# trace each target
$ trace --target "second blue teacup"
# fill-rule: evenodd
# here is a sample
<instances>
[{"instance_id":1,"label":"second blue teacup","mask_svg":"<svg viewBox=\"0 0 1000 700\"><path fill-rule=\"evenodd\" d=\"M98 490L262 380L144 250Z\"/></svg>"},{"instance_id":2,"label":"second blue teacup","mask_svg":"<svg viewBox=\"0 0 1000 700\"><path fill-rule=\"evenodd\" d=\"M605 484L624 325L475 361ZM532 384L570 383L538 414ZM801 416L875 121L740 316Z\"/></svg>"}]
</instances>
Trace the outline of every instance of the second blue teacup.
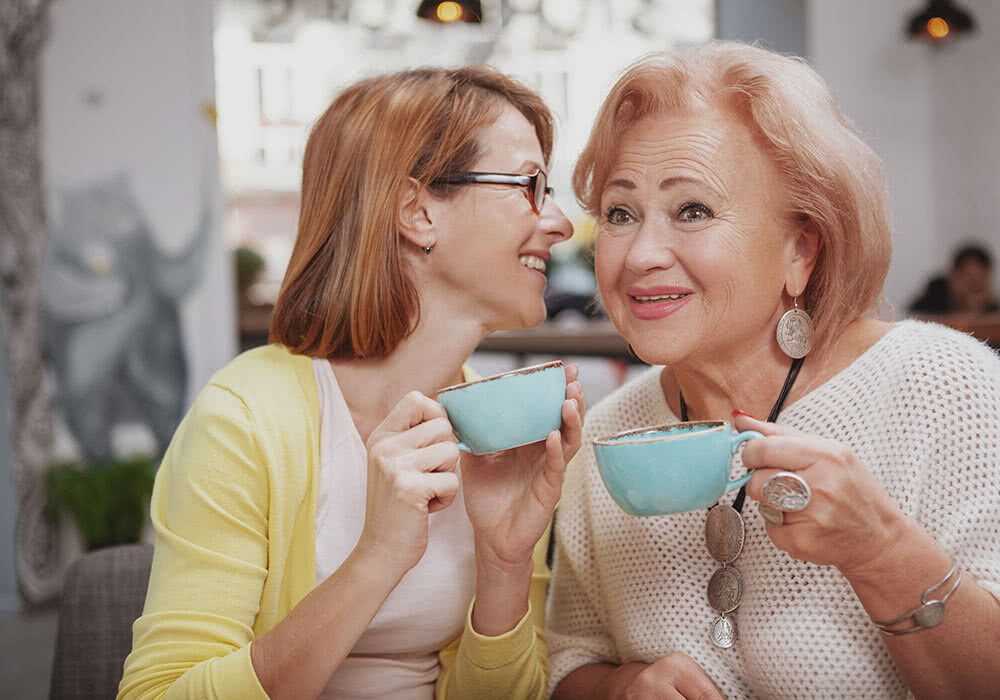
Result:
<instances>
[{"instance_id":1,"label":"second blue teacup","mask_svg":"<svg viewBox=\"0 0 1000 700\"><path fill-rule=\"evenodd\" d=\"M749 479L749 474L736 480L728 479L732 459L740 442L764 436L756 431L735 432L730 423L723 421L694 421L634 429L596 439L593 444L600 474L611 496L624 511L635 516L661 515L705 508L715 504L724 493L744 485Z\"/></svg>"},{"instance_id":2,"label":"second blue teacup","mask_svg":"<svg viewBox=\"0 0 1000 700\"><path fill-rule=\"evenodd\" d=\"M565 371L561 360L523 368L446 388L439 390L437 400L445 409L456 433L460 440L459 449L476 454L487 454L543 440L553 431L561 427L561 411L566 392Z\"/></svg>"}]
</instances>

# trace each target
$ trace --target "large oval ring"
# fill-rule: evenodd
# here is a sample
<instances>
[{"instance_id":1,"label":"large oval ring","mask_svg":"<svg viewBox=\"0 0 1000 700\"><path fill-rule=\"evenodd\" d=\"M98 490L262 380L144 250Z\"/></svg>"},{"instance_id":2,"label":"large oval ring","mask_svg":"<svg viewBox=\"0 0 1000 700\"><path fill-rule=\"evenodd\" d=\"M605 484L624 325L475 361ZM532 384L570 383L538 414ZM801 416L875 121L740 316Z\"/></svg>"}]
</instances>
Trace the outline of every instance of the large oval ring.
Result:
<instances>
[{"instance_id":1,"label":"large oval ring","mask_svg":"<svg viewBox=\"0 0 1000 700\"><path fill-rule=\"evenodd\" d=\"M809 505L811 498L811 489L805 480L795 472L778 472L764 483L762 491L766 501L776 508L784 512L797 512L803 510Z\"/></svg>"}]
</instances>

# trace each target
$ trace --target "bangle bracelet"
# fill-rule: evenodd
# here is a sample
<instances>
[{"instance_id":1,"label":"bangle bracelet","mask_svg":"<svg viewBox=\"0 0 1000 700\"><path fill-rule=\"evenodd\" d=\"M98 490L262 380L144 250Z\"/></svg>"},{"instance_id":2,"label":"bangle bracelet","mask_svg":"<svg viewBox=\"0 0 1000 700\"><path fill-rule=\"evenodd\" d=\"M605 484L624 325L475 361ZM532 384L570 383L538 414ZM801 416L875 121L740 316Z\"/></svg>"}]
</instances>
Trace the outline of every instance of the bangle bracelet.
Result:
<instances>
[{"instance_id":1,"label":"bangle bracelet","mask_svg":"<svg viewBox=\"0 0 1000 700\"><path fill-rule=\"evenodd\" d=\"M963 575L960 571L950 589L940 599L930 600L929 596L948 582L956 572L956 566L953 560L951 566L944 578L940 581L927 589L921 594L921 604L893 620L886 622L872 621L884 635L897 636L904 635L938 626L945 618L945 603L959 586ZM894 626L913 618L914 626L901 629L889 629Z\"/></svg>"}]
</instances>

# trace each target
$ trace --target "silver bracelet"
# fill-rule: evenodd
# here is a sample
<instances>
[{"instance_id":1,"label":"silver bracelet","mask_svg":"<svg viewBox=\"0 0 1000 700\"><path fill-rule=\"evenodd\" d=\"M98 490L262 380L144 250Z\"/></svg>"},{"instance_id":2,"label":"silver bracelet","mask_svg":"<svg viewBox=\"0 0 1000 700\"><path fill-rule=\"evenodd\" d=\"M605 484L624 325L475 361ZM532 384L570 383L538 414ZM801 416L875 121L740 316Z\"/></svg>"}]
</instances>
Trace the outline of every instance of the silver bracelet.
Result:
<instances>
[{"instance_id":1,"label":"silver bracelet","mask_svg":"<svg viewBox=\"0 0 1000 700\"><path fill-rule=\"evenodd\" d=\"M944 586L956 572L956 565L952 559L951 567L943 579L934 585L926 589L921 595L921 604L893 620L886 622L872 621L880 630L884 634L891 636L900 636L935 627L942 623L945 616L945 603L959 586L963 574L959 571L954 583L945 595L941 599L930 600L929 596L938 589ZM888 629L912 618L915 625L902 629Z\"/></svg>"}]
</instances>

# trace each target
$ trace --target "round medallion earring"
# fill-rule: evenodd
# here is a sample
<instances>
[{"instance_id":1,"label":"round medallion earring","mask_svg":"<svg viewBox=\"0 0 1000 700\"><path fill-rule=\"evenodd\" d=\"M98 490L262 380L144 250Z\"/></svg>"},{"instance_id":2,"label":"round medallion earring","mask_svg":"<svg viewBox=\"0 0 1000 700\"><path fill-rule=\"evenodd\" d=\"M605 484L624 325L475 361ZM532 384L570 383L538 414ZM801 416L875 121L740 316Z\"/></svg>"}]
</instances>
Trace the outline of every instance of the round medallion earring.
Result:
<instances>
[{"instance_id":1,"label":"round medallion earring","mask_svg":"<svg viewBox=\"0 0 1000 700\"><path fill-rule=\"evenodd\" d=\"M780 348L788 356L794 359L804 358L810 351L812 346L812 323L811 318L807 312L797 307L797 294L793 301L793 309L786 311L779 320L776 331L776 338Z\"/></svg>"}]
</instances>

